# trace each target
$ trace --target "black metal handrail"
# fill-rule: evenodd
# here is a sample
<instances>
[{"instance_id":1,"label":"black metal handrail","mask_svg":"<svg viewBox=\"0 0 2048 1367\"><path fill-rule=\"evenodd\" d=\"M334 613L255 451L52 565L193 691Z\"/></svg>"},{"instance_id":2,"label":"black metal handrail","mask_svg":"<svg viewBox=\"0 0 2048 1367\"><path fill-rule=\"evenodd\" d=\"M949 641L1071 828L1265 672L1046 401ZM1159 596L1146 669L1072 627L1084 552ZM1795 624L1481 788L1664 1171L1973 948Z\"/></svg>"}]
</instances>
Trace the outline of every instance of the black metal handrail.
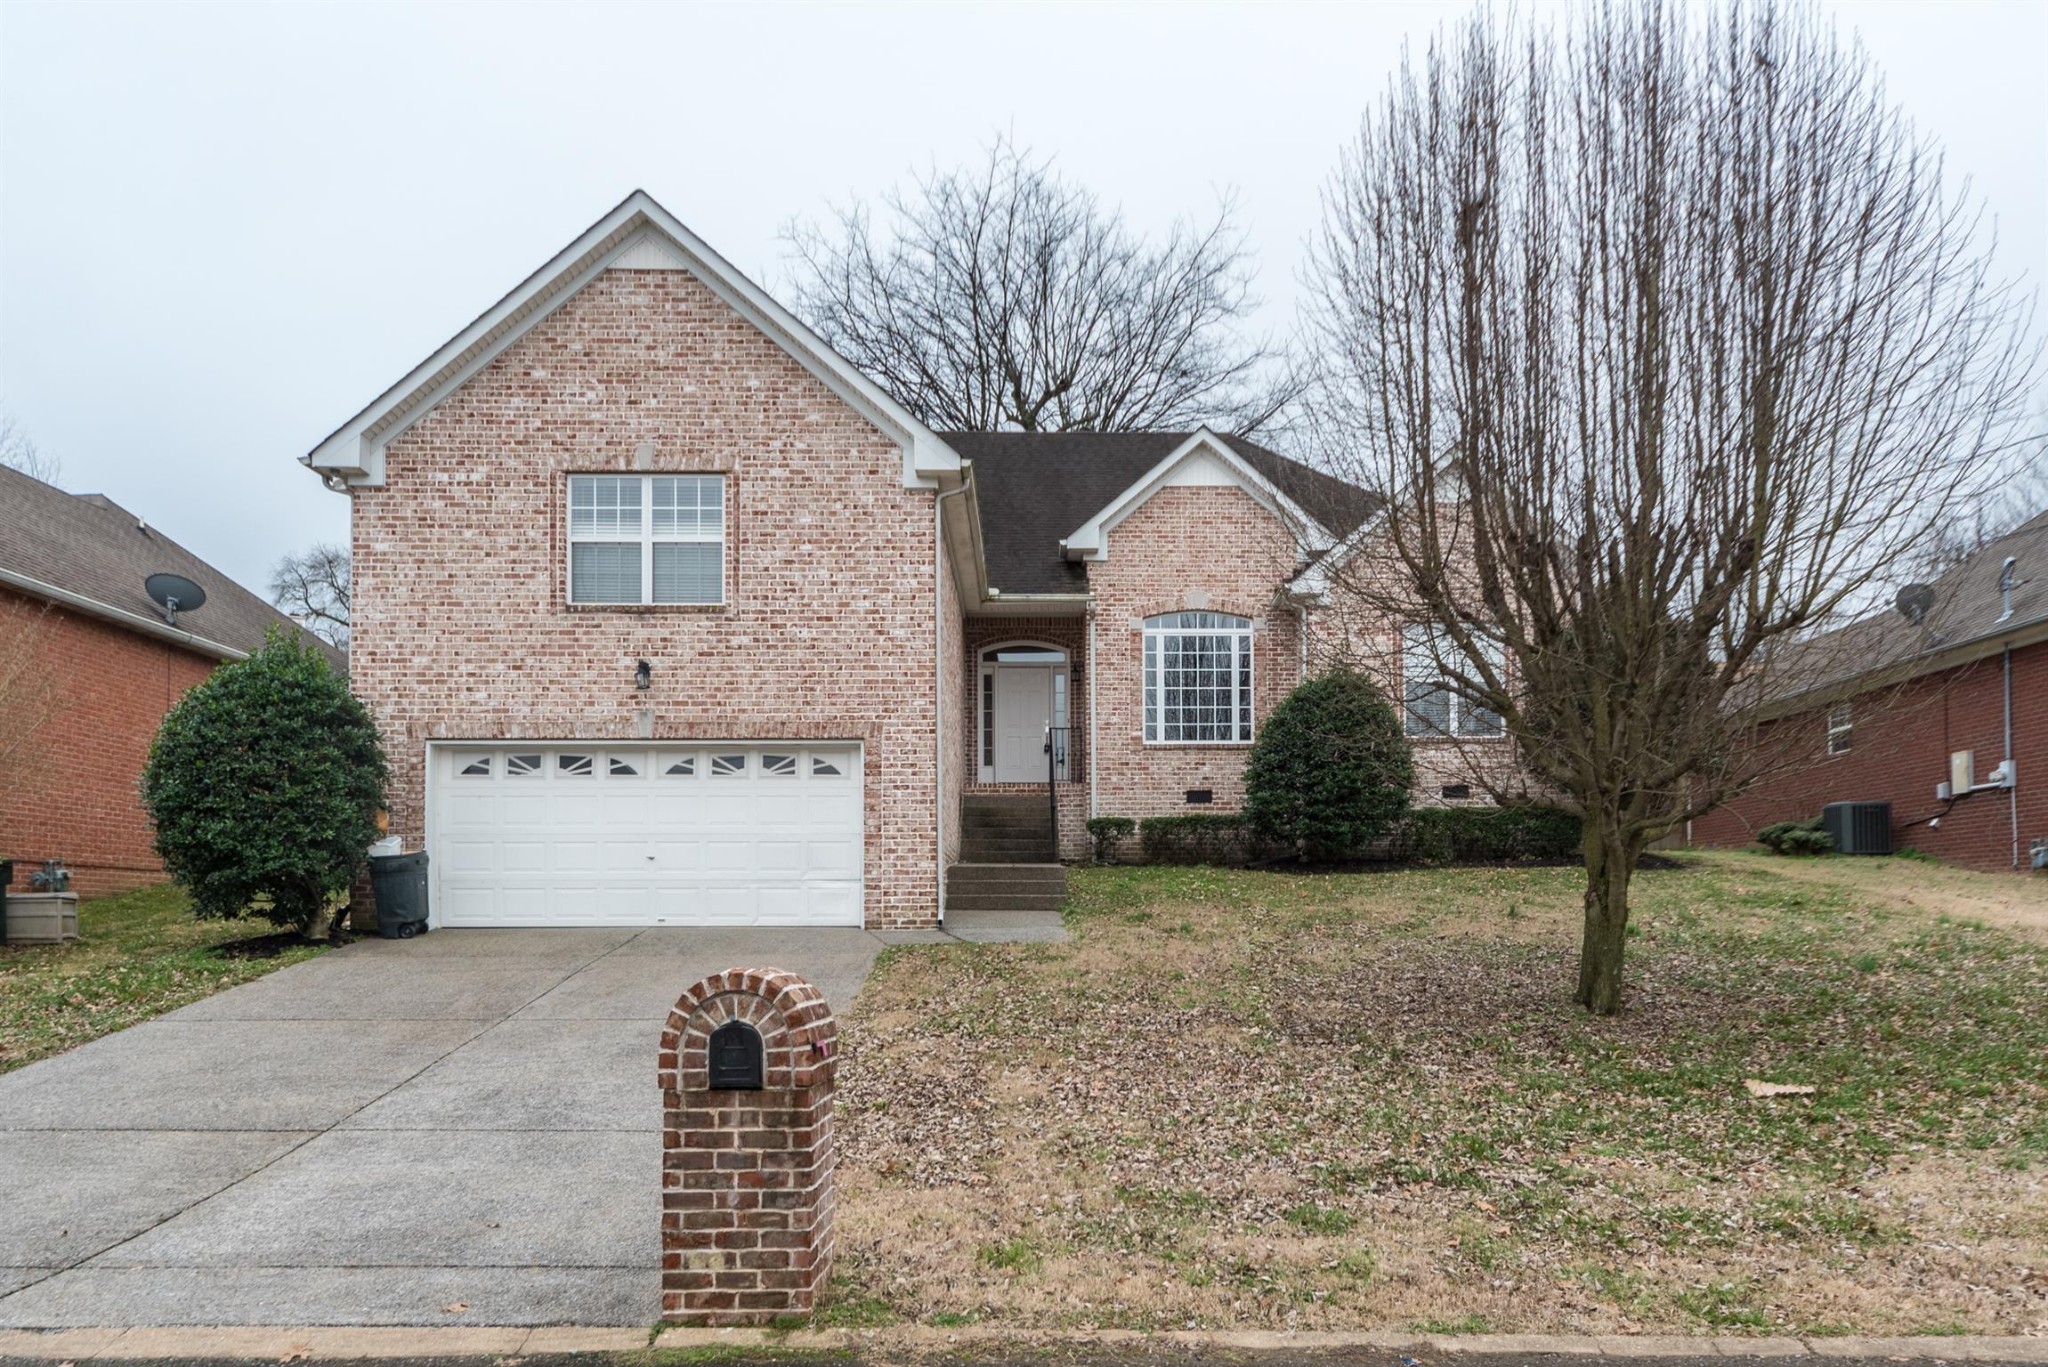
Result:
<instances>
[{"instance_id":1,"label":"black metal handrail","mask_svg":"<svg viewBox=\"0 0 2048 1367\"><path fill-rule=\"evenodd\" d=\"M1045 753L1048 759L1048 794L1052 844L1055 862L1058 858L1058 841L1059 837L1057 787L1060 773L1067 763L1072 727L1048 725L1046 729Z\"/></svg>"}]
</instances>

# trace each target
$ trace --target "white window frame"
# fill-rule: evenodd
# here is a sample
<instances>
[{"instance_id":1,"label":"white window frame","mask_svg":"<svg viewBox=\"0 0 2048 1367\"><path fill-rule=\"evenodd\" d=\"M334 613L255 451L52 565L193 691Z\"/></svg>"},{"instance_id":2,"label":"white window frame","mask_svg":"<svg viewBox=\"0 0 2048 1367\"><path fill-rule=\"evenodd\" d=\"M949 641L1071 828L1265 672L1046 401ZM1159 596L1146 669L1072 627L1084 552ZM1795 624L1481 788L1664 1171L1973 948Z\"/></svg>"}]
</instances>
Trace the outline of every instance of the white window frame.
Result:
<instances>
[{"instance_id":1,"label":"white window frame","mask_svg":"<svg viewBox=\"0 0 2048 1367\"><path fill-rule=\"evenodd\" d=\"M1826 730L1825 749L1829 758L1851 753L1853 748L1853 733L1854 727L1852 705L1848 700L1831 705L1826 715Z\"/></svg>"},{"instance_id":2,"label":"white window frame","mask_svg":"<svg viewBox=\"0 0 2048 1367\"><path fill-rule=\"evenodd\" d=\"M565 599L574 606L724 607L728 562L726 530L729 506L727 481L724 475L693 472L674 472L641 475L610 472L590 472L568 476L566 506L568 533L565 548ZM636 601L578 599L575 594L574 555L578 544L624 545L637 543L640 550L640 598ZM716 544L719 549L716 599L657 601L654 596L654 547L659 544ZM719 490L717 529L708 531L657 533L654 528L654 481L663 479L712 481ZM578 483L597 480L640 481L640 497L638 528L631 536L621 531L576 531L574 513Z\"/></svg>"},{"instance_id":3,"label":"white window frame","mask_svg":"<svg viewBox=\"0 0 2048 1367\"><path fill-rule=\"evenodd\" d=\"M1412 623L1402 627L1401 676L1400 698L1404 733L1412 740L1461 742L1470 741L1488 742L1506 740L1505 720L1494 715L1493 730L1471 733L1463 729L1471 712L1487 710L1465 698L1447 684L1439 653L1440 630L1432 624ZM1419 677L1432 681L1447 698L1447 727L1442 730L1420 719L1410 706L1409 687ZM1497 672L1504 668L1504 654L1494 644L1489 658ZM1492 644L1483 637L1474 637L1483 647Z\"/></svg>"},{"instance_id":4,"label":"white window frame","mask_svg":"<svg viewBox=\"0 0 2048 1367\"><path fill-rule=\"evenodd\" d=\"M1150 616L1143 622L1141 648L1141 706L1144 745L1167 747L1245 747L1252 744L1255 728L1256 670L1252 619L1209 610L1190 610ZM1182 636L1229 638L1233 687L1231 733L1229 737L1167 739L1164 670L1169 639ZM1187 625L1184 618L1215 618L1213 625Z\"/></svg>"}]
</instances>

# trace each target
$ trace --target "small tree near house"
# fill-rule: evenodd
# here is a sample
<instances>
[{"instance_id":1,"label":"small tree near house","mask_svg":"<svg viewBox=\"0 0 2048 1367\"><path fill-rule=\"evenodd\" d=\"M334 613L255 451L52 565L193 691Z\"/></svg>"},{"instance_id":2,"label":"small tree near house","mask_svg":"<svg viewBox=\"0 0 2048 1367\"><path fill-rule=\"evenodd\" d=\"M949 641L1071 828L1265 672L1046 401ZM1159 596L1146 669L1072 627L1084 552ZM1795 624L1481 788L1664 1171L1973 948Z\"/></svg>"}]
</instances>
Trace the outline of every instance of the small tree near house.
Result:
<instances>
[{"instance_id":1,"label":"small tree near house","mask_svg":"<svg viewBox=\"0 0 2048 1367\"><path fill-rule=\"evenodd\" d=\"M2014 423L2034 370L2027 299L1995 274L1976 206L1943 175L1941 155L1888 98L1865 52L1809 5L1722 0L1703 9L1656 0L1575 9L1557 23L1484 10L1399 70L1332 178L1311 272L1311 328L1321 364L1314 421L1338 472L1389 496L1372 540L1319 566L1332 597L1425 629L1445 689L1502 720L1523 770L1582 817L1586 883L1577 1000L1600 1015L1620 1009L1631 876L1649 844L1753 781L1755 702L1811 661L1799 644L1872 603L1931 531L2016 450Z\"/></svg>"},{"instance_id":2,"label":"small tree near house","mask_svg":"<svg viewBox=\"0 0 2048 1367\"><path fill-rule=\"evenodd\" d=\"M375 816L383 804L387 771L377 731L368 712L313 644L274 629L263 650L223 667L179 700L160 727L142 778L142 797L156 827L156 849L174 880L187 890L200 918L233 918L254 914L313 939L324 939L369 845L378 835Z\"/></svg>"},{"instance_id":3,"label":"small tree near house","mask_svg":"<svg viewBox=\"0 0 2048 1367\"><path fill-rule=\"evenodd\" d=\"M1376 686L1362 674L1341 668L1302 683L1278 705L1259 733L1246 768L1245 814L1259 837L1291 844L1305 857L1342 857L1389 833L1407 810L1414 777L1410 748L1399 717Z\"/></svg>"}]
</instances>

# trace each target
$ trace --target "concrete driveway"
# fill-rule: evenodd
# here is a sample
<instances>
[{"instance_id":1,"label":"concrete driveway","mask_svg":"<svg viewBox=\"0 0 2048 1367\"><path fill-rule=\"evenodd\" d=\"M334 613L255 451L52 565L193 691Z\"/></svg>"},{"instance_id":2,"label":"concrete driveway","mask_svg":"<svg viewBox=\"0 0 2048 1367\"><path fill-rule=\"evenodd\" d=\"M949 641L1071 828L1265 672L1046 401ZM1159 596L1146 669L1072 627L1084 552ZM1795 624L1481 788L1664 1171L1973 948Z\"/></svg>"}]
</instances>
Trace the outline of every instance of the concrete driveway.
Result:
<instances>
[{"instance_id":1,"label":"concrete driveway","mask_svg":"<svg viewBox=\"0 0 2048 1367\"><path fill-rule=\"evenodd\" d=\"M0 1326L463 1324L646 1325L658 1318L659 1098L654 1082L657 1032L675 998L696 979L725 967L773 965L807 975L839 1010L851 1002L884 940L861 930L441 930L410 942L363 941L0 1078Z\"/></svg>"}]
</instances>

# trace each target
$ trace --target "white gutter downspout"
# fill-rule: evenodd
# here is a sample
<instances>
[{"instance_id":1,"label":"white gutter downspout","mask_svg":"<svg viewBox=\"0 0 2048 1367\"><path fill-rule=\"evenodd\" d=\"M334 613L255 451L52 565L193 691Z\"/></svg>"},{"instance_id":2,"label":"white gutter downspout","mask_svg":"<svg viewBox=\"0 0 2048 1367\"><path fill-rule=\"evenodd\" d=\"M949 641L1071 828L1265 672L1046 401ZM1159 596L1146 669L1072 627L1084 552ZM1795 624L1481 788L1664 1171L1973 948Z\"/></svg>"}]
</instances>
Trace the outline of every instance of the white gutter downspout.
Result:
<instances>
[{"instance_id":1,"label":"white gutter downspout","mask_svg":"<svg viewBox=\"0 0 2048 1367\"><path fill-rule=\"evenodd\" d=\"M2003 651L2003 697L2004 709L2003 732L2011 837L2011 857L2013 870L2020 870L2020 830L2017 803L2017 776L2013 742L2012 684L2011 647L2008 642Z\"/></svg>"},{"instance_id":2,"label":"white gutter downspout","mask_svg":"<svg viewBox=\"0 0 2048 1367\"><path fill-rule=\"evenodd\" d=\"M1095 631L1097 610L1092 596L1086 610L1086 623L1088 736L1087 747L1089 795L1089 816L1091 821L1100 815L1097 796L1096 734L1096 686L1097 663Z\"/></svg>"},{"instance_id":3,"label":"white gutter downspout","mask_svg":"<svg viewBox=\"0 0 2048 1367\"><path fill-rule=\"evenodd\" d=\"M934 637L935 683L935 828L937 915L939 927L945 923L947 869L945 840L944 757L947 742L943 698L945 662L943 643L943 577L945 570L943 531L943 503L945 499L966 493L971 486L964 478L958 488L937 493L934 504Z\"/></svg>"}]
</instances>

